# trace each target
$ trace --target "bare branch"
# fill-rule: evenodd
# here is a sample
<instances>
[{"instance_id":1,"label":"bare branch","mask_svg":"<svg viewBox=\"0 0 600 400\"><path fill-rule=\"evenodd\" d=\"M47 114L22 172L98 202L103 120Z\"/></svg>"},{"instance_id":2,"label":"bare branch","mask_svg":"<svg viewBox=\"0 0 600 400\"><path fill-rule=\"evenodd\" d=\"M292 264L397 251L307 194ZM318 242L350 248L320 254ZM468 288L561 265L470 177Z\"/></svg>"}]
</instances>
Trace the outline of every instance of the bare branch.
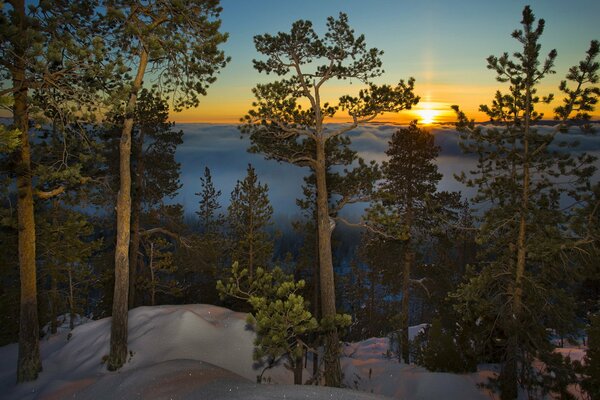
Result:
<instances>
[{"instance_id":1,"label":"bare branch","mask_svg":"<svg viewBox=\"0 0 600 400\"><path fill-rule=\"evenodd\" d=\"M173 232L161 227L158 227L149 229L140 231L140 236L149 236L154 234L159 233L169 236L175 239L182 244L185 248L190 248L191 246L190 242L183 236Z\"/></svg>"}]
</instances>

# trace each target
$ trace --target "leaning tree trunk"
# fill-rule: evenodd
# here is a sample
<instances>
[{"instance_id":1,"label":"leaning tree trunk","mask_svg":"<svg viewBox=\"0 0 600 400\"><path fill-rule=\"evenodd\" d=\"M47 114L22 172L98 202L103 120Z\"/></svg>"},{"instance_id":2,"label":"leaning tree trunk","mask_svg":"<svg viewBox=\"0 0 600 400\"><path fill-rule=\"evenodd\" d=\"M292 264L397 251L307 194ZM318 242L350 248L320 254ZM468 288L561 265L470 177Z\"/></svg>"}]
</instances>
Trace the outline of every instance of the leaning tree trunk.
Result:
<instances>
[{"instance_id":1,"label":"leaning tree trunk","mask_svg":"<svg viewBox=\"0 0 600 400\"><path fill-rule=\"evenodd\" d=\"M315 171L317 187L317 224L319 243L320 279L321 299L321 306L322 317L333 324L336 314L334 274L332 258L331 239L332 228L330 224L326 178L325 140L319 136L316 140L316 164ZM334 326L326 333L324 358L325 366L325 382L327 386L337 387L341 386L341 370L339 358L339 343L338 332Z\"/></svg>"},{"instance_id":2,"label":"leaning tree trunk","mask_svg":"<svg viewBox=\"0 0 600 400\"><path fill-rule=\"evenodd\" d=\"M22 382L36 379L42 368L39 347L39 331L37 305L35 228L34 213L34 206L29 138L28 97L28 91L25 73L25 63L24 59L26 50L22 45L22 41L18 40L15 46L15 64L12 74L14 91L14 106L13 110L14 126L21 131L21 142L18 161L16 169L16 178L18 194L17 203L18 237L18 245L20 280L20 313L19 336L19 349L17 369L17 381ZM26 18L24 1L13 2L19 32L23 35L26 28Z\"/></svg>"},{"instance_id":3,"label":"leaning tree trunk","mask_svg":"<svg viewBox=\"0 0 600 400\"><path fill-rule=\"evenodd\" d=\"M117 238L115 250L115 281L111 329L110 350L107 366L110 371L119 369L126 362L127 352L128 306L129 274L129 254L131 203L131 171L130 167L131 149L131 136L134 120L134 114L138 92L141 87L148 60L148 52L142 47L140 57L139 67L132 87L127 106L125 119L119 147L120 163L120 184L116 207L117 217Z\"/></svg>"}]
</instances>

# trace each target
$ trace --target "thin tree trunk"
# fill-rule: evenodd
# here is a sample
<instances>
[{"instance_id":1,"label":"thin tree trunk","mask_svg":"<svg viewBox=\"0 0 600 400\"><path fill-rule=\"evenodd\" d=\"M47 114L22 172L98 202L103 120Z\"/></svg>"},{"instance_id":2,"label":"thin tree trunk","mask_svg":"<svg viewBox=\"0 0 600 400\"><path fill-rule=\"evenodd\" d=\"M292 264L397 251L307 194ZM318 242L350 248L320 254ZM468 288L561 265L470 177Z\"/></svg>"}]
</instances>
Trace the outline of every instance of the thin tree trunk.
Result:
<instances>
[{"instance_id":1,"label":"thin tree trunk","mask_svg":"<svg viewBox=\"0 0 600 400\"><path fill-rule=\"evenodd\" d=\"M50 272L51 287L50 290L50 315L51 319L50 324L50 330L51 334L57 334L57 328L58 298L58 292L56 275L56 271L54 270ZM51 268L57 268L54 264Z\"/></svg>"},{"instance_id":2,"label":"thin tree trunk","mask_svg":"<svg viewBox=\"0 0 600 400\"><path fill-rule=\"evenodd\" d=\"M149 267L151 279L151 306L155 306L155 287L156 287L154 271L153 258L154 243L152 241L150 244L150 252Z\"/></svg>"},{"instance_id":3,"label":"thin tree trunk","mask_svg":"<svg viewBox=\"0 0 600 400\"><path fill-rule=\"evenodd\" d=\"M69 298L70 320L70 330L74 329L75 310L74 297L74 287L72 277L72 271L70 266L68 270L69 288Z\"/></svg>"},{"instance_id":4,"label":"thin tree trunk","mask_svg":"<svg viewBox=\"0 0 600 400\"><path fill-rule=\"evenodd\" d=\"M409 242L406 243L406 249L403 262L403 274L402 291L401 314L401 352L402 358L405 364L410 364L410 360L409 353L410 355L409 342L409 320L410 290L410 276L413 259L413 253Z\"/></svg>"},{"instance_id":5,"label":"thin tree trunk","mask_svg":"<svg viewBox=\"0 0 600 400\"><path fill-rule=\"evenodd\" d=\"M37 307L35 226L34 213L34 206L29 138L28 101L28 91L25 73L25 63L24 59L26 50L22 45L21 40L17 40L15 47L15 65L13 70L14 104L13 110L14 126L21 131L21 143L16 171L16 178L18 194L17 203L18 237L18 244L20 279L20 314L19 337L19 349L17 369L17 383L36 379L42 368L39 349L39 328ZM14 2L16 24L21 35L25 35L26 25L25 5L23 0Z\"/></svg>"},{"instance_id":6,"label":"thin tree trunk","mask_svg":"<svg viewBox=\"0 0 600 400\"><path fill-rule=\"evenodd\" d=\"M368 310L369 332L369 336L375 336L375 320L374 316L376 284L375 279L376 273L372 267L371 269L369 279L370 280L369 285L369 305Z\"/></svg>"},{"instance_id":7,"label":"thin tree trunk","mask_svg":"<svg viewBox=\"0 0 600 400\"><path fill-rule=\"evenodd\" d=\"M55 260L51 258L51 262L49 263L50 273L50 318L51 316L50 328L51 334L56 334L57 330L58 299L58 284L57 282L58 266ZM57 216L58 212L58 202L56 199L52 201L52 227L58 227L58 220Z\"/></svg>"},{"instance_id":8,"label":"thin tree trunk","mask_svg":"<svg viewBox=\"0 0 600 400\"><path fill-rule=\"evenodd\" d=\"M132 219L130 257L129 292L129 309L135 308L136 286L137 275L139 270L138 260L140 245L140 223L141 205L143 193L143 176L145 167L144 162L143 148L144 138L144 129L140 128L139 136L136 148L137 161L135 171L135 182L134 186L135 190L133 198L132 209Z\"/></svg>"},{"instance_id":9,"label":"thin tree trunk","mask_svg":"<svg viewBox=\"0 0 600 400\"><path fill-rule=\"evenodd\" d=\"M294 384L298 385L302 385L303 381L303 356L299 356L301 357L296 358L294 365Z\"/></svg>"},{"instance_id":10,"label":"thin tree trunk","mask_svg":"<svg viewBox=\"0 0 600 400\"><path fill-rule=\"evenodd\" d=\"M137 94L142 84L143 78L148 61L148 53L142 46L138 70L135 78L127 105L126 114L119 147L120 159L120 186L117 198L117 238L115 252L115 281L111 330L110 351L107 366L108 370L117 370L125 363L127 355L128 298L129 281L129 254L131 203L131 172L130 168L131 148L131 135L134 119L134 111L136 106Z\"/></svg>"},{"instance_id":11,"label":"thin tree trunk","mask_svg":"<svg viewBox=\"0 0 600 400\"><path fill-rule=\"evenodd\" d=\"M326 178L325 140L319 136L316 140L316 166L315 171L317 187L317 210L319 246L321 309L323 318L333 323L336 314L334 274L332 258L331 239L332 228L330 224ZM334 327L326 333L324 358L325 364L325 385L333 387L341 387L341 369L339 359L339 341L337 329Z\"/></svg>"}]
</instances>

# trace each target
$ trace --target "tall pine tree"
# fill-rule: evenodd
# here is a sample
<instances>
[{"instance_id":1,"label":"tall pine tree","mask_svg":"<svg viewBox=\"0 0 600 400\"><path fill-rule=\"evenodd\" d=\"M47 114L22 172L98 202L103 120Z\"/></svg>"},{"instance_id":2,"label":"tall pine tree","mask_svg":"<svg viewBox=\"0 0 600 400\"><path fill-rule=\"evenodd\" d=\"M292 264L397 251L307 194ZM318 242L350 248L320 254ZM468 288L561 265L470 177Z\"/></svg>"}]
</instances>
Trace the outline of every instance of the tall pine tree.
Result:
<instances>
[{"instance_id":1,"label":"tall pine tree","mask_svg":"<svg viewBox=\"0 0 600 400\"><path fill-rule=\"evenodd\" d=\"M401 351L404 362L409 364L409 339L408 335L410 295L415 285L421 289L427 290L422 280L412 279L416 265L423 262L419 249L423 248L423 242L441 223L440 216L451 214L452 208L458 206L459 197L458 193L437 192L437 185L442 177L435 162L440 150L434 143L434 137L431 133L420 129L414 121L406 128L396 131L393 135L386 154L390 159L382 165L383 181L374 197L374 201L367 211L365 221L367 229L374 233L374 239L388 241L400 246L401 259L397 268L402 279L401 292L402 299L401 312Z\"/></svg>"},{"instance_id":2,"label":"tall pine tree","mask_svg":"<svg viewBox=\"0 0 600 400\"><path fill-rule=\"evenodd\" d=\"M253 151L264 153L267 158L311 168L315 174L322 318L333 320L336 314L336 305L331 235L335 225L330 217L329 206L330 191L327 182L327 143L386 112L396 112L410 107L419 101L413 92L413 79L406 83L402 81L395 87L370 83L371 79L381 75L381 50L367 48L363 35L356 36L349 25L347 16L341 12L338 18L329 17L327 21L327 32L321 37L315 32L310 21L300 20L293 23L290 33L279 32L275 35L266 34L256 36L254 40L257 51L265 56L266 60L254 60L254 66L259 72L274 73L283 79L269 83L257 85L253 90L256 100L255 106L243 120L242 130L250 135ZM339 386L341 382L341 373L339 361L339 343L337 331L332 329L327 335L325 358L325 379L328 386ZM322 89L328 82L339 79L355 79L367 86L356 96L342 96L336 106L326 102L322 96ZM347 111L353 121L340 127L331 128L326 125L326 121L337 113L339 109ZM299 103L305 99L309 105L306 109Z\"/></svg>"},{"instance_id":3,"label":"tall pine tree","mask_svg":"<svg viewBox=\"0 0 600 400\"><path fill-rule=\"evenodd\" d=\"M96 1L70 2L66 1L48 2L31 2L26 7L25 0L16 0L0 3L0 84L0 96L11 96L13 123L12 132L18 131L20 135L14 155L14 168L17 190L18 248L21 292L20 307L19 350L17 377L18 382L36 379L41 367L38 338L39 334L37 307L36 264L36 237L34 211L35 198L51 198L65 191L63 185L46 190L33 188L34 177L31 159L31 140L30 117L34 117L33 101L41 100L38 105L43 112L52 108L63 122L72 120L74 113L82 121L87 106L95 104L96 83L111 67L104 62L104 53L101 39L93 38L96 32L95 13ZM56 95L61 99L57 102L49 101ZM75 113L71 107L75 103Z\"/></svg>"},{"instance_id":4,"label":"tall pine tree","mask_svg":"<svg viewBox=\"0 0 600 400\"><path fill-rule=\"evenodd\" d=\"M469 177L464 173L459 180L479 190L474 202L486 204L479 235L485 259L480 272L458 290L459 310L466 319L477 320L487 338L494 341L489 346L497 353L502 365L500 384L503 399L517 398L519 385L530 387L537 382L531 365L534 358L552 350L546 329L567 325L574 307L567 286L572 277L563 258L565 248L570 248L569 232L565 229L568 216L560 203L570 194L589 189L589 178L594 169L590 164L594 159L584 154L577 156L559 149L573 147L573 143L561 140L558 133L568 131L569 118L574 117L583 122L590 119L587 111L592 110L600 90L592 85L598 81L598 41L593 41L584 60L569 70L566 81L561 83L560 90L565 93L564 104L556 109L557 127L549 131L536 129L535 124L544 116L535 111L535 106L542 101L551 102L552 96L540 99L536 88L545 76L552 73L557 52L553 49L542 61L540 39L545 27L544 19L537 21L528 5L522 12L522 29L515 30L512 35L522 46L522 51L515 53L513 59L506 53L499 57L489 56L488 68L496 72L498 81L509 83L508 94L498 91L491 106L481 106L481 110L490 116L493 125L487 128L477 126L455 107L459 117L458 128L464 132L462 145L465 151L478 155L478 166ZM560 184L561 180L569 181L569 185Z\"/></svg>"}]
</instances>

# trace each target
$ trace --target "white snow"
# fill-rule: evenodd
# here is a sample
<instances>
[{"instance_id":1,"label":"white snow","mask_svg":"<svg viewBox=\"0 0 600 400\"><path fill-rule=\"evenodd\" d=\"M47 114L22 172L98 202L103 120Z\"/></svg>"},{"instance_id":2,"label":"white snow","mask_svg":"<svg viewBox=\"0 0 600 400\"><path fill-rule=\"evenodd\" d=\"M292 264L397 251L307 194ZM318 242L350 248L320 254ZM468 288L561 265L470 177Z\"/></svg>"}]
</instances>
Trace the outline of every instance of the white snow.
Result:
<instances>
[{"instance_id":1,"label":"white snow","mask_svg":"<svg viewBox=\"0 0 600 400\"><path fill-rule=\"evenodd\" d=\"M188 399L199 398L221 399L298 398L375 399L369 392L406 400L429 399L489 399L489 395L477 388L475 383L484 381L486 372L471 374L434 373L413 365L406 365L384 357L389 344L387 339L373 338L362 342L344 345L341 362L346 386L360 390L336 390L312 386L287 386L294 381L292 373L280 365L264 374L274 385L256 385L256 377L262 370L255 368L252 358L254 333L246 324L246 314L210 305L180 305L135 308L129 312L129 360L119 372L108 372L102 360L109 350L110 318L89 322L73 329L70 339L65 331L41 340L41 348L44 370L36 381L19 385L15 385L17 344L0 347L0 398L13 399L51 399L74 398L82 399L121 398L159 399L166 398ZM425 326L411 328L411 338ZM305 380L310 374L305 370Z\"/></svg>"},{"instance_id":2,"label":"white snow","mask_svg":"<svg viewBox=\"0 0 600 400\"><path fill-rule=\"evenodd\" d=\"M440 373L429 372L424 368L414 365L409 365L385 358L385 354L389 346L388 338L372 338L362 342L349 344L344 346L344 354L348 356L342 358L342 363L346 384L351 387L367 392L380 394L399 399L443 399L447 400L480 399L490 399L489 394L476 388L477 383L486 381L482 373L464 374ZM412 327L409 331L411 339L424 327L420 326Z\"/></svg>"}]
</instances>

